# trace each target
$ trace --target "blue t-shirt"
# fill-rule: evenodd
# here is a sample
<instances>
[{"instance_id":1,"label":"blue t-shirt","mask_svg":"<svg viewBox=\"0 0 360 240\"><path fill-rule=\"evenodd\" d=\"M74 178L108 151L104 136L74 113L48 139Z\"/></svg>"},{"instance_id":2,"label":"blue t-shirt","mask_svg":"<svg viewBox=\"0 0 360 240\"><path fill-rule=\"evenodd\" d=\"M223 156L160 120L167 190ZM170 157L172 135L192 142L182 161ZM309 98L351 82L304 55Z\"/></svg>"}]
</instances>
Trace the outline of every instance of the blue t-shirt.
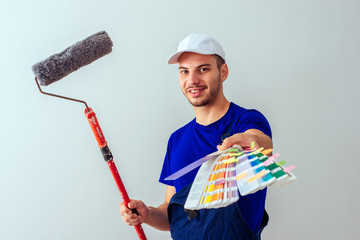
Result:
<instances>
[{"instance_id":1,"label":"blue t-shirt","mask_svg":"<svg viewBox=\"0 0 360 240\"><path fill-rule=\"evenodd\" d=\"M171 135L168 143L167 150L162 170L159 181L167 185L174 186L177 192L187 185L193 182L199 168L195 169L181 177L175 180L163 180L165 178L197 160L213 152L217 151L217 145L220 143L221 137L224 133L227 126L234 121L234 124L232 128L231 135L238 133L242 133L249 129L258 129L272 138L270 126L267 120L259 111L251 109L251 110L243 108L231 102L230 107L225 115L217 121L206 126L198 124L195 118L190 122L176 131ZM246 222L252 230L257 231L260 226L265 207L266 189L265 189L252 194L240 197L239 204L242 214Z\"/></svg>"}]
</instances>

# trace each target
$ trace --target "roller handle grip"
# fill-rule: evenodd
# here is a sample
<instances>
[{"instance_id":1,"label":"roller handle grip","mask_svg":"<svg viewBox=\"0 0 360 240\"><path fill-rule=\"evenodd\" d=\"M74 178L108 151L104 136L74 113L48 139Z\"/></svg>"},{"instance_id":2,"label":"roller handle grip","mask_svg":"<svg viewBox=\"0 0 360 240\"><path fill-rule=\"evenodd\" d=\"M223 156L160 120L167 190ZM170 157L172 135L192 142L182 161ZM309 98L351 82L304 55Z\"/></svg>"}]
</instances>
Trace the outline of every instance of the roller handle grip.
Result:
<instances>
[{"instance_id":1,"label":"roller handle grip","mask_svg":"<svg viewBox=\"0 0 360 240\"><path fill-rule=\"evenodd\" d=\"M90 108L85 108L85 115L89 123L103 156L109 167L120 193L125 205L128 206L130 200L124 185L119 174L115 164L113 158L112 154L108 146L97 119L94 111ZM145 240L147 239L143 230L141 224L134 226L140 240ZM137 209L131 209L132 212L138 214Z\"/></svg>"},{"instance_id":2,"label":"roller handle grip","mask_svg":"<svg viewBox=\"0 0 360 240\"><path fill-rule=\"evenodd\" d=\"M104 136L100 126L96 117L96 115L94 111L90 108L86 108L85 111L85 115L89 123L95 137L98 144L98 146L101 150L103 148L107 145L107 143Z\"/></svg>"}]
</instances>

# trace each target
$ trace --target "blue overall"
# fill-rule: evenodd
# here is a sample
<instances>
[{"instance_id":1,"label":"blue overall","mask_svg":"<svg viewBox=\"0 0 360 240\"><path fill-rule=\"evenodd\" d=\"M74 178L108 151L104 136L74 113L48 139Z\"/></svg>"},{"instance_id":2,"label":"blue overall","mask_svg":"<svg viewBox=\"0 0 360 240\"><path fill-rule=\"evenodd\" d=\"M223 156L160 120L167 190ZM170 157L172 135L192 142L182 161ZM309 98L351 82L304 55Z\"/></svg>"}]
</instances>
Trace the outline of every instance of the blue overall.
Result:
<instances>
[{"instance_id":1,"label":"blue overall","mask_svg":"<svg viewBox=\"0 0 360 240\"><path fill-rule=\"evenodd\" d=\"M168 215L170 226L171 237L175 240L256 240L260 240L260 235L262 231L267 224L269 219L266 210L264 213L261 225L258 232L253 232L245 222L240 210L238 203L236 202L226 207L214 209L202 209L196 212L199 215L189 220L187 212L185 212L184 205L192 184L190 184L176 193L171 199L168 208Z\"/></svg>"}]
</instances>

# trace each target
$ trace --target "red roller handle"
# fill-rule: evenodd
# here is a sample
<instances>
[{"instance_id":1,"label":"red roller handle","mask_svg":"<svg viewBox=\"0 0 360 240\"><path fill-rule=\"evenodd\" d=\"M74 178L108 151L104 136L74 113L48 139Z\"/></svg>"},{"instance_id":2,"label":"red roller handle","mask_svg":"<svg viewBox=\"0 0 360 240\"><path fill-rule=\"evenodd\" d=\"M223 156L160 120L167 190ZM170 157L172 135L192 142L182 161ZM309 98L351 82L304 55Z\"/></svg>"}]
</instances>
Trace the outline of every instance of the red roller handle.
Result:
<instances>
[{"instance_id":1,"label":"red roller handle","mask_svg":"<svg viewBox=\"0 0 360 240\"><path fill-rule=\"evenodd\" d=\"M128 204L130 201L130 200L127 193L116 167L116 166L113 160L107 162L108 165L115 181L119 190L125 205L126 206L128 206ZM138 235L140 240L146 240L146 237L142 227L141 224L134 226L136 231Z\"/></svg>"},{"instance_id":2,"label":"red roller handle","mask_svg":"<svg viewBox=\"0 0 360 240\"><path fill-rule=\"evenodd\" d=\"M85 109L85 115L88 121L93 132L99 147L103 155L104 159L107 163L109 167L113 177L120 192L122 198L124 202L125 206L128 206L130 200L124 185L119 174L115 164L111 153L101 129L95 114L91 108L87 108L89 109ZM141 224L134 226L140 240L145 240L147 239L143 230ZM132 209L133 212L137 214L136 209Z\"/></svg>"}]
</instances>

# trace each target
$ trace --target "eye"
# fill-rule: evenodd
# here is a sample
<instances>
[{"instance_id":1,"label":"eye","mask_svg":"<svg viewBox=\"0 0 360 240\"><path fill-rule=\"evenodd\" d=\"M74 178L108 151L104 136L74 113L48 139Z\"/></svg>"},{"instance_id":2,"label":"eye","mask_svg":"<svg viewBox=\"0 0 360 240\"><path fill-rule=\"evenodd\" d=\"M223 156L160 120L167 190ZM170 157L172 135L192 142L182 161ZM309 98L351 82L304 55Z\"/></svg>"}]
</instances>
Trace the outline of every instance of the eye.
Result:
<instances>
[{"instance_id":1,"label":"eye","mask_svg":"<svg viewBox=\"0 0 360 240\"><path fill-rule=\"evenodd\" d=\"M187 74L188 72L188 70L180 70L180 72L178 73L183 74Z\"/></svg>"},{"instance_id":2,"label":"eye","mask_svg":"<svg viewBox=\"0 0 360 240\"><path fill-rule=\"evenodd\" d=\"M201 68L198 70L202 73L203 73L209 70L209 68L205 67Z\"/></svg>"}]
</instances>

